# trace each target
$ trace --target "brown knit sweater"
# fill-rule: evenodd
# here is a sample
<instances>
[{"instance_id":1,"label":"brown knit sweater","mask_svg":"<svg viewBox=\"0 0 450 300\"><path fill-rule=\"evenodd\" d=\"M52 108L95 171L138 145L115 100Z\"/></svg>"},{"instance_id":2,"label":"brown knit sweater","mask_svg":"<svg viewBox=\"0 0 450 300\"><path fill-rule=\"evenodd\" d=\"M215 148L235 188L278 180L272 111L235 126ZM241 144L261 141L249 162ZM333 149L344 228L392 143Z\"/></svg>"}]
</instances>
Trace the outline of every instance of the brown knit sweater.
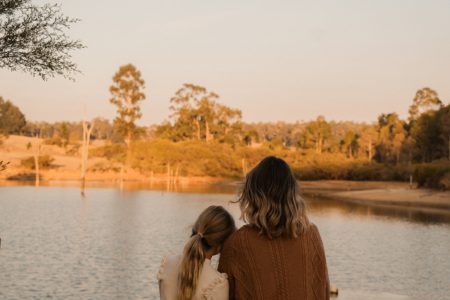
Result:
<instances>
[{"instance_id":1,"label":"brown knit sweater","mask_svg":"<svg viewBox=\"0 0 450 300\"><path fill-rule=\"evenodd\" d=\"M307 231L299 237L295 239L282 238L270 239L263 235L258 234L257 230L248 225L243 226L227 240L222 250L219 263L219 271L227 273L230 285L230 299L271 299L320 300L329 299L329 282L325 254L319 231L315 225L311 224Z\"/></svg>"}]
</instances>

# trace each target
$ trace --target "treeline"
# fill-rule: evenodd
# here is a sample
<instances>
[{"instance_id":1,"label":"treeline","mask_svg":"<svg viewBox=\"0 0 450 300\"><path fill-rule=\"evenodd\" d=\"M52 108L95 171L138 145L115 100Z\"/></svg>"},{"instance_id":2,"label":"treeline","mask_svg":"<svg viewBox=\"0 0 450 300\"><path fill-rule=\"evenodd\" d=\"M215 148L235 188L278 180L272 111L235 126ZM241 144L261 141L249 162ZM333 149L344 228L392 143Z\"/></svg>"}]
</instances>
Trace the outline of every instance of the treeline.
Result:
<instances>
[{"instance_id":1,"label":"treeline","mask_svg":"<svg viewBox=\"0 0 450 300\"><path fill-rule=\"evenodd\" d=\"M443 103L436 91L426 88L418 90L409 108L409 118L403 121L395 112L382 114L371 124L364 123L327 121L322 115L309 122L285 123L244 123L241 110L221 104L219 95L201 86L185 83L170 100L170 116L162 124L139 128L135 123L142 115L139 104L146 97L143 92L144 82L139 71L132 65L125 65L120 68L113 78L110 102L117 107L117 116L112 122L103 118L97 118L89 122L93 125L90 138L107 141L106 145L92 150L90 154L108 158L116 171L118 164L145 174L169 174L173 176L203 176L242 177L245 172L264 156L274 154L285 158L294 168L299 179L406 180L412 175L419 185L445 187L450 180L450 105ZM38 135L50 143L64 147L79 143L83 135L82 122L27 122L19 109L10 102L0 98L0 131L3 135L18 134L33 136ZM97 167L97 170L106 170L109 166Z\"/></svg>"}]
</instances>

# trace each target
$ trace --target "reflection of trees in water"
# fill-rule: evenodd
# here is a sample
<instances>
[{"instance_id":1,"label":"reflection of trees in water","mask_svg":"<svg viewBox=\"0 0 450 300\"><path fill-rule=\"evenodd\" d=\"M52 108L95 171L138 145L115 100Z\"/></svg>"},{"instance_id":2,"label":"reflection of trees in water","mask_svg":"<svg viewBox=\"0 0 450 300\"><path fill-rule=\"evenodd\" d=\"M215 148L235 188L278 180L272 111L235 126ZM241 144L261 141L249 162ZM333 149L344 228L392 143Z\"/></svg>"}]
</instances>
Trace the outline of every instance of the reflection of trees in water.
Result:
<instances>
[{"instance_id":1,"label":"reflection of trees in water","mask_svg":"<svg viewBox=\"0 0 450 300\"><path fill-rule=\"evenodd\" d=\"M450 223L450 212L442 210L434 209L415 208L387 205L381 205L357 203L313 198L306 196L307 206L310 211L316 213L334 211L339 214L348 214L370 216L382 216L397 219L407 220L412 222L427 223Z\"/></svg>"}]
</instances>

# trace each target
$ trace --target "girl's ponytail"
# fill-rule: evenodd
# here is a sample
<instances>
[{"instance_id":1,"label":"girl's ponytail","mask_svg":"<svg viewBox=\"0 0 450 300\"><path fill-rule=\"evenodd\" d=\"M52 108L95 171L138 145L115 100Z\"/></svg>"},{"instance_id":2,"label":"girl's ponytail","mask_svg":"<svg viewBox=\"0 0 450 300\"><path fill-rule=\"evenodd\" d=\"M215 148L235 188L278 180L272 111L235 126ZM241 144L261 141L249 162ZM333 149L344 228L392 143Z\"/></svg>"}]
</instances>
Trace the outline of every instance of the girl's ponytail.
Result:
<instances>
[{"instance_id":1,"label":"girl's ponytail","mask_svg":"<svg viewBox=\"0 0 450 300\"><path fill-rule=\"evenodd\" d=\"M205 251L202 240L203 239L201 234L193 234L186 244L184 248L183 255L181 262L179 274L178 279L178 289L179 293L178 298L181 300L189 300L193 298L197 285L199 276L202 269L205 258Z\"/></svg>"}]
</instances>

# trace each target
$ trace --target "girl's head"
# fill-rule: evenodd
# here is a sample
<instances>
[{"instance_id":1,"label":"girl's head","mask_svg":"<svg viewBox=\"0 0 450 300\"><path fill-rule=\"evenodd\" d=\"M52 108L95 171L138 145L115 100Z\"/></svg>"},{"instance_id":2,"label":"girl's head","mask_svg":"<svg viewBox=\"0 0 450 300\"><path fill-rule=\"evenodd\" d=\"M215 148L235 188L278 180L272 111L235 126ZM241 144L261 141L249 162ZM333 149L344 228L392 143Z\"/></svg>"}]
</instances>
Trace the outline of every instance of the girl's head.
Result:
<instances>
[{"instance_id":1,"label":"girl's head","mask_svg":"<svg viewBox=\"0 0 450 300\"><path fill-rule=\"evenodd\" d=\"M308 220L305 214L305 204L299 193L299 187L294 175L287 163L283 160L273 156L269 156L264 159L253 169L247 175L243 189L238 201L240 205L243 219L248 223L254 226L263 234L271 238L282 236L291 237L297 237L308 225Z\"/></svg>"},{"instance_id":2,"label":"girl's head","mask_svg":"<svg viewBox=\"0 0 450 300\"><path fill-rule=\"evenodd\" d=\"M178 277L178 292L180 300L190 299L194 296L197 285L198 278L207 254L213 255L219 253L222 246L225 241L236 229L233 217L221 206L210 206L202 212L193 226L191 236L185 246Z\"/></svg>"}]
</instances>

